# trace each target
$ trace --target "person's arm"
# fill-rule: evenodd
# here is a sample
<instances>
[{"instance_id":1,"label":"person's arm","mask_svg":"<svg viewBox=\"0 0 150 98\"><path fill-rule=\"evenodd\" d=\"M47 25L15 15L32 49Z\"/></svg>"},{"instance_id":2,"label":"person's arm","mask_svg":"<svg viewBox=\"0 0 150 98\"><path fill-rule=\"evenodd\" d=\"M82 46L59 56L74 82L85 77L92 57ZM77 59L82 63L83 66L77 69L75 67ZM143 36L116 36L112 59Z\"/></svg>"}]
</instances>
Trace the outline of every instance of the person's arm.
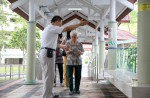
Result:
<instances>
[{"instance_id":1,"label":"person's arm","mask_svg":"<svg viewBox=\"0 0 150 98\"><path fill-rule=\"evenodd\" d=\"M84 53L83 45L80 43L81 50L78 50L78 54L81 55Z\"/></svg>"},{"instance_id":2,"label":"person's arm","mask_svg":"<svg viewBox=\"0 0 150 98\"><path fill-rule=\"evenodd\" d=\"M68 43L66 43L66 50L65 48L66 54L70 54L71 52L70 47Z\"/></svg>"},{"instance_id":3,"label":"person's arm","mask_svg":"<svg viewBox=\"0 0 150 98\"><path fill-rule=\"evenodd\" d=\"M71 25L64 28L62 32L72 31L73 30L79 27L79 26L83 26L89 23L88 22L88 21L81 20L79 24Z\"/></svg>"},{"instance_id":4,"label":"person's arm","mask_svg":"<svg viewBox=\"0 0 150 98\"><path fill-rule=\"evenodd\" d=\"M65 49L66 47L66 45L60 44L58 44L58 47L61 48Z\"/></svg>"},{"instance_id":5,"label":"person's arm","mask_svg":"<svg viewBox=\"0 0 150 98\"><path fill-rule=\"evenodd\" d=\"M85 52L83 52L79 50L78 52L80 56L81 55Z\"/></svg>"}]
</instances>

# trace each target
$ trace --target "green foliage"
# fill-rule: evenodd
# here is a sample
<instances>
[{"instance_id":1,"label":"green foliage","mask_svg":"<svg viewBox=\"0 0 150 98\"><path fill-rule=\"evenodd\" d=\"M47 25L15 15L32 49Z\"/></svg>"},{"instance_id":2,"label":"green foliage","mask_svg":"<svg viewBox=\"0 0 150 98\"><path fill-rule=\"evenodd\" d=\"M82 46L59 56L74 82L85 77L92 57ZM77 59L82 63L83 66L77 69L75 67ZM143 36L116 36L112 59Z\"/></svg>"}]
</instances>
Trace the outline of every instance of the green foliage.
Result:
<instances>
[{"instance_id":1,"label":"green foliage","mask_svg":"<svg viewBox=\"0 0 150 98\"><path fill-rule=\"evenodd\" d=\"M133 45L132 48L118 49L117 52L117 68L119 68L124 69L124 68L131 72L135 72L136 74L137 70L137 48L133 48Z\"/></svg>"},{"instance_id":2,"label":"green foliage","mask_svg":"<svg viewBox=\"0 0 150 98\"><path fill-rule=\"evenodd\" d=\"M18 48L23 50L26 49L26 48L27 44L26 46L27 36L27 28L24 26L20 28L17 28L13 33L12 31L10 42L9 44L11 45L11 48Z\"/></svg>"},{"instance_id":3,"label":"green foliage","mask_svg":"<svg viewBox=\"0 0 150 98\"><path fill-rule=\"evenodd\" d=\"M8 4L7 0L0 0L0 26L5 25L7 20L5 13L3 10L3 7L8 5Z\"/></svg>"},{"instance_id":4,"label":"green foliage","mask_svg":"<svg viewBox=\"0 0 150 98\"><path fill-rule=\"evenodd\" d=\"M27 46L27 23L23 18L19 17L12 17L15 21L16 24L20 24L22 26L20 27L16 27L16 29L13 33L12 31L10 42L9 44L11 45L11 48L18 48L24 50L26 50ZM36 50L39 50L40 48L40 41L39 40L40 36L39 32L41 31L37 28L36 29Z\"/></svg>"},{"instance_id":5,"label":"green foliage","mask_svg":"<svg viewBox=\"0 0 150 98\"><path fill-rule=\"evenodd\" d=\"M8 5L8 1L6 0L0 0L0 9L2 5L7 6Z\"/></svg>"},{"instance_id":6,"label":"green foliage","mask_svg":"<svg viewBox=\"0 0 150 98\"><path fill-rule=\"evenodd\" d=\"M130 15L129 13L130 17L130 23L123 23L119 26L122 28L127 31L128 31L134 35L137 35L137 16L138 12L136 10L132 10L134 11L131 11Z\"/></svg>"},{"instance_id":7,"label":"green foliage","mask_svg":"<svg viewBox=\"0 0 150 98\"><path fill-rule=\"evenodd\" d=\"M40 29L38 28L36 28L36 50L39 51L41 46L40 43Z\"/></svg>"},{"instance_id":8,"label":"green foliage","mask_svg":"<svg viewBox=\"0 0 150 98\"><path fill-rule=\"evenodd\" d=\"M136 64L137 66L137 48L130 48L126 51L128 52L127 61L127 66L129 71L137 73L135 72L137 72L136 68L137 68Z\"/></svg>"},{"instance_id":9,"label":"green foliage","mask_svg":"<svg viewBox=\"0 0 150 98\"><path fill-rule=\"evenodd\" d=\"M10 31L0 30L0 48L1 50L3 46L8 47L9 47L8 42L9 38L7 37L10 35Z\"/></svg>"},{"instance_id":10,"label":"green foliage","mask_svg":"<svg viewBox=\"0 0 150 98\"><path fill-rule=\"evenodd\" d=\"M24 27L18 28L13 32L12 33L11 37L13 38L10 39L10 43L9 43L11 46L11 48L18 48L24 50L26 50L27 42L27 27L23 26ZM36 50L39 50L40 48L40 44L39 40L38 40L40 36L39 32L36 33L36 39L37 37L36 42Z\"/></svg>"}]
</instances>

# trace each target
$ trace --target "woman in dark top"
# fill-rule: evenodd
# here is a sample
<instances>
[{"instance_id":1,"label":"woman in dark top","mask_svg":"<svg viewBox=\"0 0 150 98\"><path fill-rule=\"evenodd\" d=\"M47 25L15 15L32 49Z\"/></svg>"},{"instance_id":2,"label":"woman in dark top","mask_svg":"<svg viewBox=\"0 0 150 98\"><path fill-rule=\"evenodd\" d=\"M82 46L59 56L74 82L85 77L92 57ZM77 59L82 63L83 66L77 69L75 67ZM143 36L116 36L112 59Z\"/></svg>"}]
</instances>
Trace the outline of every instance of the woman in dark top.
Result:
<instances>
[{"instance_id":1,"label":"woman in dark top","mask_svg":"<svg viewBox=\"0 0 150 98\"><path fill-rule=\"evenodd\" d=\"M58 48L61 46L57 46L56 50L56 54L55 67L55 72L56 73L56 67L57 65L59 73L60 79L60 86L63 87L64 86L63 83L63 55L62 57L63 49L62 48ZM56 74L55 73L55 75L54 82L54 87L56 87ZM58 44L62 43L60 41L60 35L58 38Z\"/></svg>"}]
</instances>

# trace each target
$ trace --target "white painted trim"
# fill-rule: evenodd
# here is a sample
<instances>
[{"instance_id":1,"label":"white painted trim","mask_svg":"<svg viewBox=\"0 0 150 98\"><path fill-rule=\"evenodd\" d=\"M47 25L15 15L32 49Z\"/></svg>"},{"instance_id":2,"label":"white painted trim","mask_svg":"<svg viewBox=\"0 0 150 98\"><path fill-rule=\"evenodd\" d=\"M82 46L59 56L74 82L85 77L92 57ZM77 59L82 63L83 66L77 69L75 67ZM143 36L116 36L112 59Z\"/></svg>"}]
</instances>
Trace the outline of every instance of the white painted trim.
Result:
<instances>
[{"instance_id":1,"label":"white painted trim","mask_svg":"<svg viewBox=\"0 0 150 98\"><path fill-rule=\"evenodd\" d=\"M118 2L131 9L132 11L134 8L134 4L133 4L130 2L126 0L115 0Z\"/></svg>"},{"instance_id":2,"label":"white painted trim","mask_svg":"<svg viewBox=\"0 0 150 98\"><path fill-rule=\"evenodd\" d=\"M46 14L45 16L43 11L39 9L39 5L35 4L35 9L44 19L48 19L47 18Z\"/></svg>"},{"instance_id":3,"label":"white painted trim","mask_svg":"<svg viewBox=\"0 0 150 98\"><path fill-rule=\"evenodd\" d=\"M110 7L106 9L103 14L102 19L106 18L106 17L110 11Z\"/></svg>"},{"instance_id":4,"label":"white painted trim","mask_svg":"<svg viewBox=\"0 0 150 98\"><path fill-rule=\"evenodd\" d=\"M85 0L79 0L77 1L88 7L92 9L98 13L99 13L103 10L101 9L100 9L92 5L88 2Z\"/></svg>"},{"instance_id":5,"label":"white painted trim","mask_svg":"<svg viewBox=\"0 0 150 98\"><path fill-rule=\"evenodd\" d=\"M88 20L97 20L95 21L100 20L101 20L100 17L102 16L97 16L89 15L88 18Z\"/></svg>"},{"instance_id":6,"label":"white painted trim","mask_svg":"<svg viewBox=\"0 0 150 98\"><path fill-rule=\"evenodd\" d=\"M52 12L54 12L57 8L58 10L58 7L64 6L73 0L65 0L61 3L57 4L57 7L56 5L50 6L48 6L48 9Z\"/></svg>"},{"instance_id":7,"label":"white painted trim","mask_svg":"<svg viewBox=\"0 0 150 98\"><path fill-rule=\"evenodd\" d=\"M13 10L17 8L18 7L19 7L28 1L30 0L19 0L15 2L10 5L10 9Z\"/></svg>"},{"instance_id":8,"label":"white painted trim","mask_svg":"<svg viewBox=\"0 0 150 98\"><path fill-rule=\"evenodd\" d=\"M77 12L76 14L85 19L88 20L87 17L86 17L83 15ZM94 24L95 26L96 24L96 23L92 21L88 21Z\"/></svg>"}]
</instances>

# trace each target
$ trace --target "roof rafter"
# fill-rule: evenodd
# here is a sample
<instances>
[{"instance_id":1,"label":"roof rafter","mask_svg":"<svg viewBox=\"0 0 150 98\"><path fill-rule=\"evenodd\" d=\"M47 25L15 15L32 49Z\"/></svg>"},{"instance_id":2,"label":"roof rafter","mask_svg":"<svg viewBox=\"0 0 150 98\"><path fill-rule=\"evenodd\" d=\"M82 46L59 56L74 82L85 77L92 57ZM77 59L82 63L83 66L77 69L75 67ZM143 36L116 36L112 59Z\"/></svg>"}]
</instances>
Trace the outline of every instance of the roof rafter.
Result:
<instances>
[{"instance_id":1,"label":"roof rafter","mask_svg":"<svg viewBox=\"0 0 150 98\"><path fill-rule=\"evenodd\" d=\"M57 1L56 0L52 0L54 1L56 6L57 6Z\"/></svg>"},{"instance_id":2,"label":"roof rafter","mask_svg":"<svg viewBox=\"0 0 150 98\"><path fill-rule=\"evenodd\" d=\"M92 5L88 2L84 0L79 0L78 2L82 3L83 5L87 6L87 7L92 9L98 13L100 13L102 10Z\"/></svg>"},{"instance_id":3,"label":"roof rafter","mask_svg":"<svg viewBox=\"0 0 150 98\"><path fill-rule=\"evenodd\" d=\"M77 19L82 20L80 19L84 19L82 17L76 14L73 15L65 20L63 21L63 25L76 18ZM93 28L95 29L96 26L92 23L90 21L88 25ZM85 18L85 20L86 20L86 19Z\"/></svg>"},{"instance_id":4,"label":"roof rafter","mask_svg":"<svg viewBox=\"0 0 150 98\"><path fill-rule=\"evenodd\" d=\"M64 6L70 2L72 1L70 0L64 0L64 1L58 4L57 3L57 7L56 5L48 6L48 9L52 12L54 12L57 8L58 10L58 7L63 5Z\"/></svg>"},{"instance_id":5,"label":"roof rafter","mask_svg":"<svg viewBox=\"0 0 150 98\"><path fill-rule=\"evenodd\" d=\"M133 4L130 2L126 0L118 0L116 1L131 9L132 11L134 8L134 4Z\"/></svg>"},{"instance_id":6,"label":"roof rafter","mask_svg":"<svg viewBox=\"0 0 150 98\"><path fill-rule=\"evenodd\" d=\"M13 10L17 8L18 7L19 7L25 3L29 1L30 0L21 0L13 2L10 6L10 9Z\"/></svg>"}]
</instances>

